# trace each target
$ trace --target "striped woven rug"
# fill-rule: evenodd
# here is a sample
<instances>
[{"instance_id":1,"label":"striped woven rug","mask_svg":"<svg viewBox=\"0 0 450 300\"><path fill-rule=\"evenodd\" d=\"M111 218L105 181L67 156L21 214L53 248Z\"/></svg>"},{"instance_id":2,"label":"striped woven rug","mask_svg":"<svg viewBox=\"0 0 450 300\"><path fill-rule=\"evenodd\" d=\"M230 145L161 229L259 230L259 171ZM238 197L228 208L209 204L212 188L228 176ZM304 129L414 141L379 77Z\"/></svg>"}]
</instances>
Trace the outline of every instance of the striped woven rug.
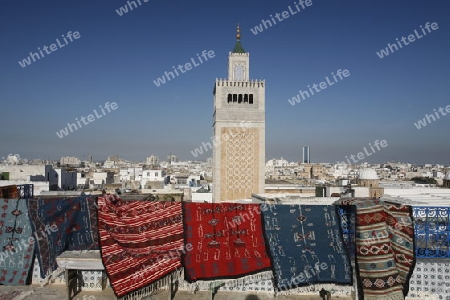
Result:
<instances>
[{"instance_id":1,"label":"striped woven rug","mask_svg":"<svg viewBox=\"0 0 450 300\"><path fill-rule=\"evenodd\" d=\"M152 290L157 289L158 281L181 267L181 254L184 249L183 242L182 203L169 202L125 201L113 195L106 195L98 197L98 225L100 237L101 257L111 285L117 297L142 296L150 294Z\"/></svg>"},{"instance_id":2,"label":"striped woven rug","mask_svg":"<svg viewBox=\"0 0 450 300\"><path fill-rule=\"evenodd\" d=\"M415 267L414 244L414 233L412 217L412 210L410 206L387 203L380 200L363 198L342 198L333 204L341 206L350 205L356 205L356 231L355 235L356 247L356 260L359 271L357 276L359 288L363 290L359 292L360 300L403 300L409 291L409 280Z\"/></svg>"}]
</instances>

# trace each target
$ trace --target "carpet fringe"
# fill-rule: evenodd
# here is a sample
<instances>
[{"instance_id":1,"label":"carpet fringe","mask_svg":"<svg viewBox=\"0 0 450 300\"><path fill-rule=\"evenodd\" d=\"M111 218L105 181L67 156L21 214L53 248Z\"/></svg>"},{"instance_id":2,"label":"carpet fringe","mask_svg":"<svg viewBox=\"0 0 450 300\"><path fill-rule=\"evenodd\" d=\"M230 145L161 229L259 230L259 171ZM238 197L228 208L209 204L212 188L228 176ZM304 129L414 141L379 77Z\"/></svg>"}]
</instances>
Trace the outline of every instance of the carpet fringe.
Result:
<instances>
[{"instance_id":1,"label":"carpet fringe","mask_svg":"<svg viewBox=\"0 0 450 300\"><path fill-rule=\"evenodd\" d=\"M211 284L216 283L218 284L223 283L227 287L231 287L235 288L250 283L257 281L268 280L273 280L273 275L272 271L264 271L250 275L249 275L234 279L218 279L207 281L203 280L199 280L193 283L189 283L183 280L180 286L180 289L187 290L191 292L196 293L197 291L201 291L210 290Z\"/></svg>"},{"instance_id":2,"label":"carpet fringe","mask_svg":"<svg viewBox=\"0 0 450 300\"><path fill-rule=\"evenodd\" d=\"M57 269L53 271L49 274L46 274L44 278L41 278L39 274L38 282L40 286L40 287L44 287L50 284L55 282L55 281L65 270L64 268L58 267Z\"/></svg>"},{"instance_id":3,"label":"carpet fringe","mask_svg":"<svg viewBox=\"0 0 450 300\"><path fill-rule=\"evenodd\" d=\"M25 291L21 292L21 294L13 298L12 300L22 300L28 296L34 293L34 291L32 290L28 291Z\"/></svg>"},{"instance_id":4,"label":"carpet fringe","mask_svg":"<svg viewBox=\"0 0 450 300\"><path fill-rule=\"evenodd\" d=\"M180 268L160 279L147 286L135 291L128 294L122 297L118 297L117 300L140 300L146 297L154 295L159 293L163 290L167 290L170 284L178 282L183 278L183 272L182 268Z\"/></svg>"},{"instance_id":5,"label":"carpet fringe","mask_svg":"<svg viewBox=\"0 0 450 300\"><path fill-rule=\"evenodd\" d=\"M275 291L275 296L282 295L309 294L313 294L319 296L319 293L322 288L325 290L330 291L331 295L350 296L354 295L354 287L350 285L346 286L334 284L318 284L317 283L306 286L299 287L284 291L285 290L279 291Z\"/></svg>"}]
</instances>

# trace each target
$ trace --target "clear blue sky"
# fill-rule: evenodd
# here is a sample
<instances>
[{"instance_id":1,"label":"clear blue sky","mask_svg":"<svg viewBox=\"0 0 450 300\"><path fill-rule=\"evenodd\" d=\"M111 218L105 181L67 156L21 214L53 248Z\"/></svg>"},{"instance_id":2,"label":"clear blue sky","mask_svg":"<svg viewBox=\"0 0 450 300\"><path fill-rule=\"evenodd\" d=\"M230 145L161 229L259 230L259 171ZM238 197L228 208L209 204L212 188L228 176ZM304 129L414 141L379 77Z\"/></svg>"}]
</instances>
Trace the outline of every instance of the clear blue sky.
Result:
<instances>
[{"instance_id":1,"label":"clear blue sky","mask_svg":"<svg viewBox=\"0 0 450 300\"><path fill-rule=\"evenodd\" d=\"M227 77L227 54L234 48L236 23L242 24L242 45L250 54L250 77L266 80L266 159L280 156L295 162L301 159L302 146L311 146L312 162L336 162L361 151L376 140L386 140L389 146L368 157L367 162L400 161L450 164L450 114L418 130L413 124L440 107L450 105L448 94L450 62L450 3L445 0L430 1L312 1L313 5L255 36L250 29L272 16L294 7L294 1L212 1L200 0L184 1L140 0L142 5L120 17L115 11L128 3L123 0L97 1L16 0L3 3L0 18L1 53L0 60L0 95L1 99L0 158L14 152L28 158L58 159L62 156L73 155L85 159L92 154L96 160L115 154L130 160L143 160L152 153L164 159L170 152L185 160L194 159L191 152L212 136L213 88L215 78ZM216 57L157 88L153 81L175 65L184 64L203 50L214 50ZM294 106L289 105L288 100L314 83L318 84L339 69L349 69L350 76ZM427 22L436 22L440 28L381 59L375 54L397 39L412 34ZM69 31L78 31L82 37L23 68L17 63L45 45L49 46ZM86 117L108 101L117 103L118 108L60 139L55 133L82 116Z\"/></svg>"}]
</instances>

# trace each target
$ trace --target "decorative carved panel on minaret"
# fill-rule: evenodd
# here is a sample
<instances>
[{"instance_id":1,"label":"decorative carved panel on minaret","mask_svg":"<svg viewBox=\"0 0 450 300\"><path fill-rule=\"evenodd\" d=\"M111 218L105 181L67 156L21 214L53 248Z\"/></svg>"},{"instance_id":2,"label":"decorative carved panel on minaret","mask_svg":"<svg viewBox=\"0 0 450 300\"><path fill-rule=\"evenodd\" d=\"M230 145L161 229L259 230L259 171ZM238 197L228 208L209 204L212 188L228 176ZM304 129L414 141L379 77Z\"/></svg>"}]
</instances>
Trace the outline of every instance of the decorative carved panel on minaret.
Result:
<instances>
[{"instance_id":1,"label":"decorative carved panel on minaret","mask_svg":"<svg viewBox=\"0 0 450 300\"><path fill-rule=\"evenodd\" d=\"M221 129L221 159L222 163L221 168L221 177L220 188L222 200L227 200L246 199L251 197L251 194L258 191L259 157L259 128L245 128L227 127Z\"/></svg>"}]
</instances>

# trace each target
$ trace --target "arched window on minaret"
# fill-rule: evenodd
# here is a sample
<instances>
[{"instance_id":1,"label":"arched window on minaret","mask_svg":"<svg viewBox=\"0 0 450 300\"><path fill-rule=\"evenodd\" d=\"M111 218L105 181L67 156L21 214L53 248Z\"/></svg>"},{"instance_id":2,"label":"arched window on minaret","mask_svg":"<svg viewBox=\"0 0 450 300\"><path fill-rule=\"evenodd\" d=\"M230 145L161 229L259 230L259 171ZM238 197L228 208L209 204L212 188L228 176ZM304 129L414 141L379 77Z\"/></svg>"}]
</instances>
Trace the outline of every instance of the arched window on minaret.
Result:
<instances>
[{"instance_id":1,"label":"arched window on minaret","mask_svg":"<svg viewBox=\"0 0 450 300\"><path fill-rule=\"evenodd\" d=\"M237 94L233 94L233 103L236 103L237 101Z\"/></svg>"},{"instance_id":2,"label":"arched window on minaret","mask_svg":"<svg viewBox=\"0 0 450 300\"><path fill-rule=\"evenodd\" d=\"M244 103L248 103L248 94L245 94L244 97Z\"/></svg>"},{"instance_id":3,"label":"arched window on minaret","mask_svg":"<svg viewBox=\"0 0 450 300\"><path fill-rule=\"evenodd\" d=\"M238 103L242 103L243 98L241 93L240 95L239 93L238 99Z\"/></svg>"},{"instance_id":4,"label":"arched window on minaret","mask_svg":"<svg viewBox=\"0 0 450 300\"><path fill-rule=\"evenodd\" d=\"M230 103L232 102L232 94L228 94L227 102Z\"/></svg>"},{"instance_id":5,"label":"arched window on minaret","mask_svg":"<svg viewBox=\"0 0 450 300\"><path fill-rule=\"evenodd\" d=\"M253 94L250 94L249 97L249 104L253 104Z\"/></svg>"}]
</instances>

